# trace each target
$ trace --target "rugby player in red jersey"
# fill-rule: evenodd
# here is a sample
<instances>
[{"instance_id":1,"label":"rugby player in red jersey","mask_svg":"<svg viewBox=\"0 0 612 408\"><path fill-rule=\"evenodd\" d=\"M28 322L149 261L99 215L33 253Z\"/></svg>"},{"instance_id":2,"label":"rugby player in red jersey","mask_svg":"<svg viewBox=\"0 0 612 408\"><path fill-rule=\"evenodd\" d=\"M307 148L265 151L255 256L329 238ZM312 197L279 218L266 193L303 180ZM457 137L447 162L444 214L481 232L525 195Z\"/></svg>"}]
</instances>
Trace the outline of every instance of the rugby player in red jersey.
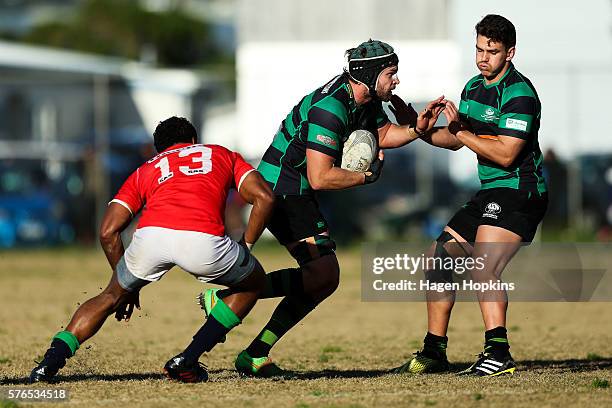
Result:
<instances>
[{"instance_id":1,"label":"rugby player in red jersey","mask_svg":"<svg viewBox=\"0 0 612 408\"><path fill-rule=\"evenodd\" d=\"M100 241L113 272L110 283L100 294L90 299L79 307L65 330L56 334L43 359L30 375L30 382L50 381L74 354L81 344L95 334L113 312L118 320L129 320L135 307L139 308L139 290L151 282L157 281L173 267L177 265L201 281L224 285L231 288L231 294L216 302L205 323L194 336L192 341L184 351L167 362L164 369L168 377L185 382L198 382L207 380L208 374L198 361L201 354L211 350L234 327L239 324L255 304L264 286L265 272L246 247L232 240L225 234L224 223L225 202L229 189L235 187L243 199L253 205L245 234L245 242L254 243L259 238L272 211L274 196L264 179L240 155L221 146L198 144L195 128L185 118L171 117L158 125L154 133L154 145L159 154L142 165L128 178L108 207L103 219L100 232ZM131 242L125 251L120 235L137 212L143 212Z\"/></svg>"}]
</instances>

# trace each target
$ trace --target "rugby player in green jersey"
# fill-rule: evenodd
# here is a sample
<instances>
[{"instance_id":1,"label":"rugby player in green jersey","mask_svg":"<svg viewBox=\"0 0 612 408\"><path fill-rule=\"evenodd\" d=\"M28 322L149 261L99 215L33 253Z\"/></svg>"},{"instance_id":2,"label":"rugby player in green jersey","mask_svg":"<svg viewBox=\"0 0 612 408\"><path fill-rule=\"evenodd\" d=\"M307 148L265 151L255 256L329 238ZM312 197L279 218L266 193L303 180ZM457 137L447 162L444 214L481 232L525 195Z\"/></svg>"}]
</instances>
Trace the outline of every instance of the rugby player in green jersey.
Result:
<instances>
[{"instance_id":1,"label":"rugby player in green jersey","mask_svg":"<svg viewBox=\"0 0 612 408\"><path fill-rule=\"evenodd\" d=\"M431 254L442 258L462 256L483 257L484 269L472 271L472 279L497 281L505 267L523 243L531 242L547 207L547 189L542 173L542 154L538 145L541 105L535 89L529 80L516 70L511 61L515 53L516 33L512 23L500 15L487 15L476 26L476 64L481 74L469 80L462 92L459 108L448 100L444 113L449 123L448 127L434 129L423 139L437 146L456 150L464 145L477 155L481 190L454 215L431 248ZM507 296L505 290L478 292L478 299L486 331L484 349L477 361L461 374L491 376L513 373L516 367L510 353L506 327ZM441 296L431 292L427 293L428 329L423 348L415 357L399 368L397 372L423 373L447 371L449 366L446 356L447 339L446 335L456 293L450 291ZM430 270L425 274L432 279L452 280L450 271Z\"/></svg>"},{"instance_id":2,"label":"rugby player in green jersey","mask_svg":"<svg viewBox=\"0 0 612 408\"><path fill-rule=\"evenodd\" d=\"M348 50L345 71L301 99L282 122L258 169L272 188L276 198L275 210L267 227L296 260L300 266L276 271L267 275L267 285L261 298L283 297L268 323L248 347L238 355L234 366L244 375L268 377L281 374L282 370L268 358L270 350L277 341L320 303L335 291L339 283L340 269L334 252L335 244L329 233L327 222L319 209L315 194L315 190L338 190L375 182L379 177L382 167L382 155L374 162L367 173L351 172L338 167L344 141L355 129L367 129L377 136L380 149L400 147L414 140L432 128L444 106L443 96L434 100L416 117L412 126L399 126L391 123L383 111L382 102L390 100L394 89L398 84L398 58L391 46L381 41L370 40ZM207 315L212 305L232 291L211 289L200 294L200 302Z\"/></svg>"}]
</instances>

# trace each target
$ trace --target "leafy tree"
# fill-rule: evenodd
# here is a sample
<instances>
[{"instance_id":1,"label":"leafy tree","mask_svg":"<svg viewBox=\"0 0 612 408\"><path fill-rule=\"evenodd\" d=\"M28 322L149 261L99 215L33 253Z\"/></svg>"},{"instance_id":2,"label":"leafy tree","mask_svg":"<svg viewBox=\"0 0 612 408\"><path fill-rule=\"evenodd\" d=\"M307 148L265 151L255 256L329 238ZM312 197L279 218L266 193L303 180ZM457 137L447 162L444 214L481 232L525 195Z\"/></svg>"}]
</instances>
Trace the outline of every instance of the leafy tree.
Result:
<instances>
[{"instance_id":1,"label":"leafy tree","mask_svg":"<svg viewBox=\"0 0 612 408\"><path fill-rule=\"evenodd\" d=\"M144 49L154 48L159 65L183 67L215 62L221 58L221 53L215 45L210 34L209 26L204 22L187 15L178 8L159 13L149 11L141 7L137 0L88 0L81 3L74 17L66 21L47 23L36 27L22 39L30 43L53 46L87 52L135 59L139 59Z\"/></svg>"}]
</instances>

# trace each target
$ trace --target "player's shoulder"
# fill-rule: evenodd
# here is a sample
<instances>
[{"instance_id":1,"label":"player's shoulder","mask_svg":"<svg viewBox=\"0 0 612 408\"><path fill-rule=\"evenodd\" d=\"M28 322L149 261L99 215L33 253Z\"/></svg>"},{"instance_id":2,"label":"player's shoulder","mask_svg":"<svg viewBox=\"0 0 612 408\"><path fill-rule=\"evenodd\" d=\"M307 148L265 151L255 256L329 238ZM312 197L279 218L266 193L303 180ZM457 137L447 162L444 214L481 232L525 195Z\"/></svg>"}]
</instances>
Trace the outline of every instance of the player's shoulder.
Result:
<instances>
[{"instance_id":1,"label":"player's shoulder","mask_svg":"<svg viewBox=\"0 0 612 408\"><path fill-rule=\"evenodd\" d=\"M220 154L230 154L234 153L233 151L224 146L216 144L201 144L199 145L208 148L209 148L214 152L216 152Z\"/></svg>"},{"instance_id":2,"label":"player's shoulder","mask_svg":"<svg viewBox=\"0 0 612 408\"><path fill-rule=\"evenodd\" d=\"M483 80L483 76L482 74L478 74L469 79L466 83L464 87L464 90L468 90L475 86L476 86Z\"/></svg>"},{"instance_id":3,"label":"player's shoulder","mask_svg":"<svg viewBox=\"0 0 612 408\"><path fill-rule=\"evenodd\" d=\"M211 150L211 155L213 159L226 159L232 161L236 157L237 153L230 149L224 146L216 144L198 144L198 145Z\"/></svg>"},{"instance_id":4,"label":"player's shoulder","mask_svg":"<svg viewBox=\"0 0 612 408\"><path fill-rule=\"evenodd\" d=\"M348 111L349 102L351 98L350 91L347 81L343 79L343 75L339 75L315 91L311 95L311 108L316 107L329 111L335 114L346 114Z\"/></svg>"},{"instance_id":5,"label":"player's shoulder","mask_svg":"<svg viewBox=\"0 0 612 408\"><path fill-rule=\"evenodd\" d=\"M504 80L504 85L503 89L504 99L508 100L512 98L521 96L532 97L537 99L537 93L534 86L528 78L524 75L519 72L516 68L512 67L512 70L509 74Z\"/></svg>"}]
</instances>

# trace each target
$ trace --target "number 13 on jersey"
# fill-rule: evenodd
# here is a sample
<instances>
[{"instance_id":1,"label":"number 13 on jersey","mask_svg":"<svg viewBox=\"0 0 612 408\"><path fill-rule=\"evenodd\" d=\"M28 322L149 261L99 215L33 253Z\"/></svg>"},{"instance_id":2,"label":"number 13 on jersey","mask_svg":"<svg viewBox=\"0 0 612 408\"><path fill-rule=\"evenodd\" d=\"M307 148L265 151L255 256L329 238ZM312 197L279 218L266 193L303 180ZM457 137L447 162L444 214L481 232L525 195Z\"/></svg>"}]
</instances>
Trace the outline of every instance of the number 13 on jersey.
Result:
<instances>
[{"instance_id":1,"label":"number 13 on jersey","mask_svg":"<svg viewBox=\"0 0 612 408\"><path fill-rule=\"evenodd\" d=\"M190 159L193 164L200 164L200 166L193 168L185 165L179 166L179 171L186 176L190 176L200 174L208 174L212 169L212 163L211 159L212 153L212 149L201 145L194 145L181 149L178 153L178 157L194 156ZM169 157L166 156L159 160L159 162L153 167L160 169L161 175L158 179L158 183L161 184L174 176L174 172L170 170L170 164Z\"/></svg>"}]
</instances>

